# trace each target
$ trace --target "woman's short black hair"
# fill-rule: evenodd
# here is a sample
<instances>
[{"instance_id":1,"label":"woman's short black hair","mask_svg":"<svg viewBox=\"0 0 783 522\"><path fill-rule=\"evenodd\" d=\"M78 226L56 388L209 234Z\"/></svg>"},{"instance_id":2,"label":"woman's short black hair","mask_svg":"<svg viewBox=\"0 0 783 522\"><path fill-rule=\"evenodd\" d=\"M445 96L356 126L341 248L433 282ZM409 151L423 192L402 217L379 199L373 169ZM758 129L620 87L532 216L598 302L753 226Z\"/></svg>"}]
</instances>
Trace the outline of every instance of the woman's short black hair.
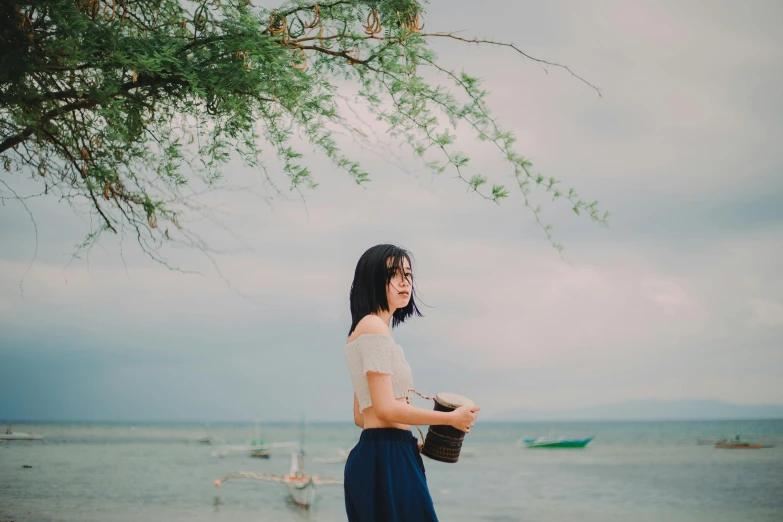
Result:
<instances>
[{"instance_id":1,"label":"woman's short black hair","mask_svg":"<svg viewBox=\"0 0 783 522\"><path fill-rule=\"evenodd\" d=\"M357 264L353 281L350 291L350 306L352 321L349 336L353 331L364 316L390 310L387 299L387 288L396 271L404 271L404 260L407 259L411 266L411 272L413 265L411 255L403 248L388 244L381 244L369 248L360 258ZM392 317L392 329L412 315L422 316L415 302L415 287L411 279L411 297L406 307L396 310Z\"/></svg>"}]
</instances>

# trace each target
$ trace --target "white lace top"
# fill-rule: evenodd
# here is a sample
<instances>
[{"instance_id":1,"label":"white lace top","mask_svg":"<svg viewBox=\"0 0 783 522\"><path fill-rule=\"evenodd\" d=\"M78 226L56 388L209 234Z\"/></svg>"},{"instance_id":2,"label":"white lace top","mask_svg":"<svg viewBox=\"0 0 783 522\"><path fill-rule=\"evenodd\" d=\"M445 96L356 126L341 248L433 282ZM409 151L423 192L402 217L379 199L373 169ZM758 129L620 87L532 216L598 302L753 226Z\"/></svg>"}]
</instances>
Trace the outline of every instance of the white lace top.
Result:
<instances>
[{"instance_id":1,"label":"white lace top","mask_svg":"<svg viewBox=\"0 0 783 522\"><path fill-rule=\"evenodd\" d=\"M373 405L372 404L366 372L370 371L391 375L392 386L395 399L407 397L409 389L413 388L412 372L401 347L397 345L391 336L384 334L361 334L354 340L345 344L344 351L350 375L359 404L360 412Z\"/></svg>"}]
</instances>

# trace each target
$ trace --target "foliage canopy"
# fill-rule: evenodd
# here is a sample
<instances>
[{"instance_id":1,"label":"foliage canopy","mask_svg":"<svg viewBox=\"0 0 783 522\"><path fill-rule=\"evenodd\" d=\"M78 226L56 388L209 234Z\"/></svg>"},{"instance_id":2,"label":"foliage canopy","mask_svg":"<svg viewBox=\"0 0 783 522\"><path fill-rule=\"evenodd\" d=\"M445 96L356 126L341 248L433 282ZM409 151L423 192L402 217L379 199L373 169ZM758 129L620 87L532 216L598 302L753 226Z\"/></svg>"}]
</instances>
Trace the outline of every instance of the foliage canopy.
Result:
<instances>
[{"instance_id":1,"label":"foliage canopy","mask_svg":"<svg viewBox=\"0 0 783 522\"><path fill-rule=\"evenodd\" d=\"M427 33L424 29L424 4L414 0L311 1L291 0L272 10L254 6L249 0L28 0L1 2L0 15L0 159L7 173L32 170L43 187L40 195L50 195L86 206L100 221L83 246L88 247L106 231L134 233L144 251L163 263L158 247L177 234L188 237L178 220L183 189L195 176L210 185L221 178L221 168L233 153L238 153L246 164L267 172L261 158L261 146L273 148L292 190L315 187L316 182L301 153L292 144L292 136L304 136L360 185L368 182L369 174L335 141L334 128L357 132L342 115L337 99L339 85L353 85L357 100L385 124L392 139L408 143L418 157L437 151L439 160L423 162L436 173L450 169L477 195L496 202L509 195L509 188L468 172L469 158L454 148L454 126L466 122L479 139L492 143L509 166L515 184L552 244L560 249L527 197L536 187L570 203L572 210L602 224L608 216L570 190L561 190L556 180L533 172L531 162L513 149L514 137L497 126L486 104L486 93L476 78L441 67L429 44L437 37L509 47L545 66L564 67L533 58L512 45L482 40L469 40L447 33ZM446 85L426 81L421 70L435 70ZM469 101L460 103L452 89Z\"/></svg>"}]
</instances>

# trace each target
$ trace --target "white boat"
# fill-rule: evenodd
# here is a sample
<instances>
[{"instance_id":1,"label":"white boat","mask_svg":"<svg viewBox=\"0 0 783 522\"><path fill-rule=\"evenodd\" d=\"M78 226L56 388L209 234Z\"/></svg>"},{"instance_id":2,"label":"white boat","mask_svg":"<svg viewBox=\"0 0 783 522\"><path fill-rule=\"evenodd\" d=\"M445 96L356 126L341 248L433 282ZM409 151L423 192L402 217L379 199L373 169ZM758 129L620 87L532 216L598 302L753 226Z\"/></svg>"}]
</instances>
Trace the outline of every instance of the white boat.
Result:
<instances>
[{"instance_id":1,"label":"white boat","mask_svg":"<svg viewBox=\"0 0 783 522\"><path fill-rule=\"evenodd\" d=\"M316 486L331 484L338 485L343 483L342 479L335 477L324 477L307 474L304 469L305 448L304 441L304 423L302 437L299 443L299 451L292 454L290 472L285 475L279 475L263 473L241 472L232 473L218 479L214 483L215 487L220 487L222 483L229 479L236 478L243 478L281 483L288 485L290 498L298 506L307 509L316 501Z\"/></svg>"},{"instance_id":2,"label":"white boat","mask_svg":"<svg viewBox=\"0 0 783 522\"><path fill-rule=\"evenodd\" d=\"M200 444L212 444L216 442L215 438L210 434L209 429L209 424L205 424L204 435L198 438L196 442Z\"/></svg>"},{"instance_id":3,"label":"white boat","mask_svg":"<svg viewBox=\"0 0 783 522\"><path fill-rule=\"evenodd\" d=\"M246 445L227 445L222 447L217 451L213 452L213 456L222 458L227 456L232 452L249 452L250 456L261 457L266 454L268 456L271 449L289 448L298 446L298 443L293 441L289 442L257 443L252 443L254 442L259 442L257 440Z\"/></svg>"},{"instance_id":4,"label":"white boat","mask_svg":"<svg viewBox=\"0 0 783 522\"><path fill-rule=\"evenodd\" d=\"M255 429L255 433L254 437L248 444L242 445L224 445L217 451L213 452L213 456L224 458L232 452L249 452L250 457L263 458L270 458L270 449L290 448L297 447L301 443L294 441L275 442L269 443L265 442L260 435L259 422L256 418Z\"/></svg>"},{"instance_id":5,"label":"white boat","mask_svg":"<svg viewBox=\"0 0 783 522\"><path fill-rule=\"evenodd\" d=\"M243 472L232 473L215 480L214 485L219 488L226 480L240 478L282 483L288 486L291 500L297 505L306 509L312 506L316 499L316 487L321 485L342 484L344 480L334 477L323 477L312 475L308 475L303 471L304 463L304 452L292 453L292 463L289 473L285 475L279 475L263 473Z\"/></svg>"},{"instance_id":6,"label":"white boat","mask_svg":"<svg viewBox=\"0 0 783 522\"><path fill-rule=\"evenodd\" d=\"M287 483L291 500L297 505L306 509L310 507L315 501L315 484L313 478L303 473L304 463L304 455L301 451L299 454L292 453L292 461L290 470L288 475L289 479Z\"/></svg>"},{"instance_id":7,"label":"white boat","mask_svg":"<svg viewBox=\"0 0 783 522\"><path fill-rule=\"evenodd\" d=\"M41 435L29 433L19 432L14 432L10 423L4 433L0 433L0 440L40 440L43 438Z\"/></svg>"}]
</instances>

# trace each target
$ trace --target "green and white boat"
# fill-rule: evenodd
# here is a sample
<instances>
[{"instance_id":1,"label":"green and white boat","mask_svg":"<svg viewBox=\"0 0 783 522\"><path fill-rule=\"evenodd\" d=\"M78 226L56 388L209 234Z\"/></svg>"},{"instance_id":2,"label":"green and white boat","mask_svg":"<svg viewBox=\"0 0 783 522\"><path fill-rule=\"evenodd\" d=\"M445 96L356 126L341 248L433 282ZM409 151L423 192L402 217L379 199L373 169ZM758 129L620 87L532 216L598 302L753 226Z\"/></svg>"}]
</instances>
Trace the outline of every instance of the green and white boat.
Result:
<instances>
[{"instance_id":1,"label":"green and white boat","mask_svg":"<svg viewBox=\"0 0 783 522\"><path fill-rule=\"evenodd\" d=\"M542 436L537 438L527 439L523 439L523 441L528 448L584 448L594 437L581 438L559 437Z\"/></svg>"}]
</instances>

